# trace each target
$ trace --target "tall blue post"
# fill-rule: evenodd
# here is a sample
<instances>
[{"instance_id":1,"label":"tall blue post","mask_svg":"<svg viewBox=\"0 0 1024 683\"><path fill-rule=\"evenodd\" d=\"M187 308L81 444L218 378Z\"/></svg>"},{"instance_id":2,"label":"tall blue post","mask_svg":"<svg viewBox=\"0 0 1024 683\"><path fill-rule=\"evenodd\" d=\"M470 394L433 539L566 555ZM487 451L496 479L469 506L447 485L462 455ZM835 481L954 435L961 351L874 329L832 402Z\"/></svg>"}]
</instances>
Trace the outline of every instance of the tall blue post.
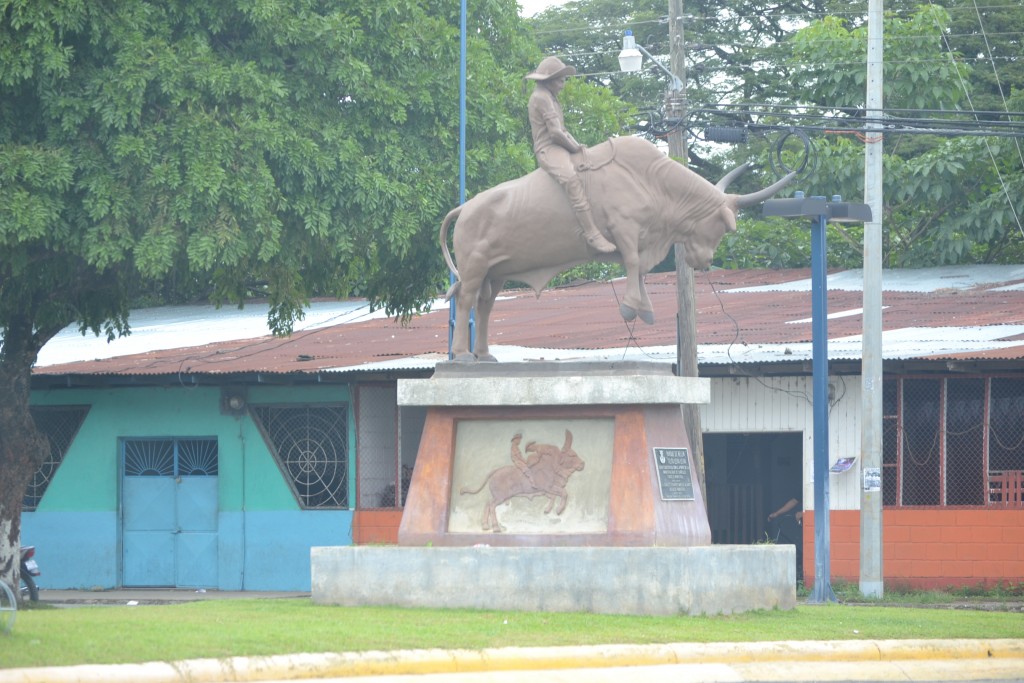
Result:
<instances>
[{"instance_id":1,"label":"tall blue post","mask_svg":"<svg viewBox=\"0 0 1024 683\"><path fill-rule=\"evenodd\" d=\"M829 432L828 428L829 404L827 337L827 288L826 229L829 222L863 222L872 220L868 205L843 203L837 194L829 204L822 196L805 199L803 192L797 191L792 199L773 199L765 201L764 216L812 217L812 339L813 465L815 548L815 580L810 602L822 603L836 600L830 581Z\"/></svg>"},{"instance_id":2,"label":"tall blue post","mask_svg":"<svg viewBox=\"0 0 1024 683\"><path fill-rule=\"evenodd\" d=\"M814 450L813 457L814 499L815 563L814 586L810 602L821 603L835 600L830 581L829 444L828 418L829 414L827 337L827 287L826 230L829 218L828 214L822 214L814 218L811 237L812 275L812 343L813 425Z\"/></svg>"},{"instance_id":3,"label":"tall blue post","mask_svg":"<svg viewBox=\"0 0 1024 683\"><path fill-rule=\"evenodd\" d=\"M467 0L461 0L460 9L460 42L459 105L459 205L464 204L466 199L466 93L467 71L467 45L466 41L467 27ZM449 301L449 319L448 344L449 360L452 356L452 345L456 316L455 297ZM449 285L456 283L455 273L449 273Z\"/></svg>"},{"instance_id":4,"label":"tall blue post","mask_svg":"<svg viewBox=\"0 0 1024 683\"><path fill-rule=\"evenodd\" d=\"M460 62L459 129L459 205L464 204L466 199L466 112L467 78L467 0L461 0L460 13Z\"/></svg>"}]
</instances>

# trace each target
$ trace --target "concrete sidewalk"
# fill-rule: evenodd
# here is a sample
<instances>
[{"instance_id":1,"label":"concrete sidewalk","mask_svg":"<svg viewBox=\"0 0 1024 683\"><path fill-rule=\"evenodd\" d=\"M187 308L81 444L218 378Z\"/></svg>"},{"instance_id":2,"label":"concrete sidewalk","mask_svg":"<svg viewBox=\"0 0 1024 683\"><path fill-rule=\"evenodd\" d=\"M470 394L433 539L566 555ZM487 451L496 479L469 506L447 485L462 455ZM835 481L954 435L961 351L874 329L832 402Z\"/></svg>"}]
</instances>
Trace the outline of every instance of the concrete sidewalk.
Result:
<instances>
[{"instance_id":1,"label":"concrete sidewalk","mask_svg":"<svg viewBox=\"0 0 1024 683\"><path fill-rule=\"evenodd\" d=\"M224 591L209 589L118 589L82 590L70 590L40 589L40 601L58 606L109 605L144 605L167 604L207 600L236 599L265 599L306 598L310 597L310 592L268 591Z\"/></svg>"}]
</instances>

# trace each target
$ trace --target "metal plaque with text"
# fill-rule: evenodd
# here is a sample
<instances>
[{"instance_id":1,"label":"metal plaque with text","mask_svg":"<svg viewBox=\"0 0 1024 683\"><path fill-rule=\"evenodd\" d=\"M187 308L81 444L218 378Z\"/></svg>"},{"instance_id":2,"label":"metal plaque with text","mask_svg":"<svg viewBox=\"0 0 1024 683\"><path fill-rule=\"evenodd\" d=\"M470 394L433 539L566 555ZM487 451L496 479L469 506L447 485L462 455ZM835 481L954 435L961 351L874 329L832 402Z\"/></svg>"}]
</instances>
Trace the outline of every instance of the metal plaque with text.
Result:
<instances>
[{"instance_id":1,"label":"metal plaque with text","mask_svg":"<svg viewBox=\"0 0 1024 683\"><path fill-rule=\"evenodd\" d=\"M694 500L693 486L690 465L687 448L662 448L654 447L653 451L658 480L661 499L666 501L677 500Z\"/></svg>"}]
</instances>

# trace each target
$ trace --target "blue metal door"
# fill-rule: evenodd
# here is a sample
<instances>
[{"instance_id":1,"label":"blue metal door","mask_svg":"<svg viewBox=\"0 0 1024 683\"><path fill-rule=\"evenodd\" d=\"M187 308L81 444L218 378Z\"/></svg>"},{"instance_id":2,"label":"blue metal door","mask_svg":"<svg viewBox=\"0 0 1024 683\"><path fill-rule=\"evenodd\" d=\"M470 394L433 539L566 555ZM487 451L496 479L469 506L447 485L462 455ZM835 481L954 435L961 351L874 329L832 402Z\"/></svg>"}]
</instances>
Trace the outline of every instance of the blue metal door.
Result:
<instances>
[{"instance_id":1,"label":"blue metal door","mask_svg":"<svg viewBox=\"0 0 1024 683\"><path fill-rule=\"evenodd\" d=\"M216 439L124 439L122 443L123 480L122 515L122 536L123 586L217 587L218 546L217 529L218 506L217 447Z\"/></svg>"}]
</instances>

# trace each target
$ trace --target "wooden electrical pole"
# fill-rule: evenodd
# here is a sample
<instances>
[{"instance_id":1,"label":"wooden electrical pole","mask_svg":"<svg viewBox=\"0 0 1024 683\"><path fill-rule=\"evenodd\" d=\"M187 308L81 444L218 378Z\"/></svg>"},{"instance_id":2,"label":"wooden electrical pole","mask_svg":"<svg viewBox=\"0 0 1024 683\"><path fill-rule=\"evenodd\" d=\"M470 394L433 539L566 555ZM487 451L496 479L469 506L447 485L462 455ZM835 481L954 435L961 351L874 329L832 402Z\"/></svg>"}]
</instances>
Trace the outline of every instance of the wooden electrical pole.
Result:
<instances>
[{"instance_id":1,"label":"wooden electrical pole","mask_svg":"<svg viewBox=\"0 0 1024 683\"><path fill-rule=\"evenodd\" d=\"M683 20L684 0L668 0L670 51L670 71L679 79L678 90L674 89L667 94L665 110L666 118L675 122L668 134L668 150L670 156L683 164L687 164L687 145L685 119L687 112L686 87L687 74L685 58L684 25ZM677 243L674 248L677 282L677 376L698 377L694 273L685 260L685 246ZM695 404L683 404L683 415L703 497L707 502L701 421L699 407Z\"/></svg>"}]
</instances>

